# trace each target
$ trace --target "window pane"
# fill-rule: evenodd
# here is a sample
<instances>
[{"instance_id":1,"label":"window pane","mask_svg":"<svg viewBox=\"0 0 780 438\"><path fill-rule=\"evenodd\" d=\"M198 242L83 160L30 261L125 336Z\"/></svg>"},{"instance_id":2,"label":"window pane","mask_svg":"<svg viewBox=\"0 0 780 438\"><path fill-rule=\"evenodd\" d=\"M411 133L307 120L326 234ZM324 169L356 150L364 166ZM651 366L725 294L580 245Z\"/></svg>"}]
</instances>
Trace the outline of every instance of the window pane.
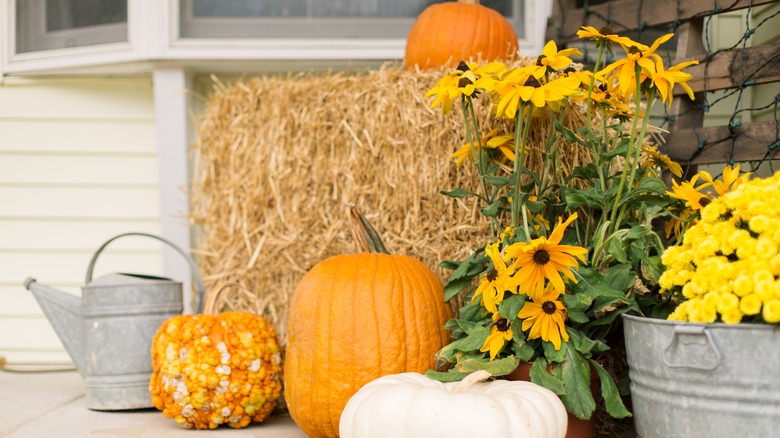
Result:
<instances>
[{"instance_id":1,"label":"window pane","mask_svg":"<svg viewBox=\"0 0 780 438\"><path fill-rule=\"evenodd\" d=\"M127 0L116 0L112 1L98 0L46 0L46 28L47 32L69 29L80 28L98 25L127 22Z\"/></svg>"},{"instance_id":2,"label":"window pane","mask_svg":"<svg viewBox=\"0 0 780 438\"><path fill-rule=\"evenodd\" d=\"M331 17L415 17L428 6L435 3L441 3L446 0L193 0L192 15L199 18L216 17L310 17L314 18ZM512 10L512 0L485 0L480 3L496 10L507 16L511 16Z\"/></svg>"},{"instance_id":3,"label":"window pane","mask_svg":"<svg viewBox=\"0 0 780 438\"><path fill-rule=\"evenodd\" d=\"M22 53L54 49L85 46L128 41L127 22L127 0L16 0L16 53Z\"/></svg>"},{"instance_id":4,"label":"window pane","mask_svg":"<svg viewBox=\"0 0 780 438\"><path fill-rule=\"evenodd\" d=\"M435 3L441 3L446 0L180 0L180 36L184 38L402 38L406 36L416 17L427 7ZM494 9L506 16L515 27L518 34L522 38L524 0L483 0L480 4Z\"/></svg>"}]
</instances>

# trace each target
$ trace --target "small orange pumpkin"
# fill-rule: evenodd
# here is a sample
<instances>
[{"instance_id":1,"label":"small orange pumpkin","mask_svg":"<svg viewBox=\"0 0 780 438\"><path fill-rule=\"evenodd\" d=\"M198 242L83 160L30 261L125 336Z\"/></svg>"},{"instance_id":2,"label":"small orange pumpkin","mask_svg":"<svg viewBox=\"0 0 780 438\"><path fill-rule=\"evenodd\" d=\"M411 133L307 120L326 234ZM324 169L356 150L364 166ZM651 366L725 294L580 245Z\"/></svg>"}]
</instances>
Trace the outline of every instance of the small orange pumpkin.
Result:
<instances>
[{"instance_id":1,"label":"small orange pumpkin","mask_svg":"<svg viewBox=\"0 0 780 438\"><path fill-rule=\"evenodd\" d=\"M168 319L159 328L152 342L152 374L149 386L153 404L167 417L175 419L183 428L213 429L223 424L233 428L244 428L252 422L263 422L275 407L282 391L280 346L273 328L262 316L247 312L233 311L218 313L219 303L228 288L223 287L207 295L203 314L181 315Z\"/></svg>"},{"instance_id":2,"label":"small orange pumpkin","mask_svg":"<svg viewBox=\"0 0 780 438\"><path fill-rule=\"evenodd\" d=\"M461 60L468 60L479 55L482 60L489 61L514 57L518 50L518 38L512 26L506 18L493 9L480 5L478 0L457 0L459 1L432 4L419 15L408 35L404 63L406 67L412 68L416 65L423 69L444 66L454 66Z\"/></svg>"},{"instance_id":3,"label":"small orange pumpkin","mask_svg":"<svg viewBox=\"0 0 780 438\"><path fill-rule=\"evenodd\" d=\"M347 402L363 385L384 375L415 371L421 373L435 366L435 355L450 339L443 326L451 316L450 306L444 301L443 287L437 276L420 261L409 256L364 252L357 254L333 256L315 265L297 285L289 310L286 351L284 365L284 395L291 417L309 437L338 437L340 416ZM350 219L359 249L379 251L385 249L375 231L353 205ZM360 222L365 234L356 231Z\"/></svg>"}]
</instances>

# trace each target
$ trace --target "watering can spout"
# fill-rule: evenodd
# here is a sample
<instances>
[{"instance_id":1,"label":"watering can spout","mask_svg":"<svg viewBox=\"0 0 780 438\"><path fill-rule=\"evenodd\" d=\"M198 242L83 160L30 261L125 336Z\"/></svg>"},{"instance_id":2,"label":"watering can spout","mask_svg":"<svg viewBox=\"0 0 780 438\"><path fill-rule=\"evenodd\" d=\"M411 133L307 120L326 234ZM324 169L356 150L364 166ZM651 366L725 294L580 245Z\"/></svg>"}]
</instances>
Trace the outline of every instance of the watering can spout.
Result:
<instances>
[{"instance_id":1,"label":"watering can spout","mask_svg":"<svg viewBox=\"0 0 780 438\"><path fill-rule=\"evenodd\" d=\"M27 278L24 282L24 286L31 291L42 309L44 314L52 326L78 370L83 375L84 373L84 352L82 340L82 327L83 318L81 314L81 298L39 283L34 278Z\"/></svg>"}]
</instances>

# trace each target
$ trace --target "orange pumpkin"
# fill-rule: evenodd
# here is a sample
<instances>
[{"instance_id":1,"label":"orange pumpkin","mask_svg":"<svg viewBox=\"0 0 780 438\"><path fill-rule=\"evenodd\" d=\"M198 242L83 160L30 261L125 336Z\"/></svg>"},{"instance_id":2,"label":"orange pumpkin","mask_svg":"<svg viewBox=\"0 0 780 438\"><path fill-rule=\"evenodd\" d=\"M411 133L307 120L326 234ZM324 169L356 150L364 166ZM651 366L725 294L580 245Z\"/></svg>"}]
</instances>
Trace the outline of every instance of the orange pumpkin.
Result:
<instances>
[{"instance_id":1,"label":"orange pumpkin","mask_svg":"<svg viewBox=\"0 0 780 438\"><path fill-rule=\"evenodd\" d=\"M468 60L479 55L482 60L489 61L514 57L518 50L518 38L512 26L504 16L494 10L479 4L479 0L459 0L455 2L438 3L428 6L418 17L408 35L404 63L406 67L412 68L416 65L423 69L436 67L457 65L460 60Z\"/></svg>"},{"instance_id":2,"label":"orange pumpkin","mask_svg":"<svg viewBox=\"0 0 780 438\"><path fill-rule=\"evenodd\" d=\"M311 437L338 437L340 416L347 402L363 385L384 375L413 371L421 373L435 367L435 354L449 342L449 334L442 328L451 315L450 307L444 300L443 289L439 278L420 261L409 256L362 252L357 254L333 256L315 265L298 284L290 306L284 367L284 397L291 416L301 429ZM384 249L376 233L358 211L352 206L353 233L363 248ZM355 232L356 222L362 223L368 237Z\"/></svg>"}]
</instances>

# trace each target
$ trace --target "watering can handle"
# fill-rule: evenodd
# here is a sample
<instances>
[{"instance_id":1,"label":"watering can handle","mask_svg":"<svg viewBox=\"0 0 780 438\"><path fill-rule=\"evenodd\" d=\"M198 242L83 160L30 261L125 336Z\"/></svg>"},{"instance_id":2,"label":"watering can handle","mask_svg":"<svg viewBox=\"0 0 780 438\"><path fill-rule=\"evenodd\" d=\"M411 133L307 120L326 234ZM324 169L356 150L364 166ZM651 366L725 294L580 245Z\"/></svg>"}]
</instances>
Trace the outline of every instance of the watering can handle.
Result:
<instances>
[{"instance_id":1,"label":"watering can handle","mask_svg":"<svg viewBox=\"0 0 780 438\"><path fill-rule=\"evenodd\" d=\"M117 239L126 236L143 236L152 238L160 241L168 245L185 258L189 265L195 282L198 295L197 304L195 309L195 313L202 313L204 304L205 288L198 268L189 255L176 245L168 240L156 235L140 232L129 232L114 236L102 244L93 255L88 267L85 284L89 284L92 280L94 266L100 253L112 242Z\"/></svg>"}]
</instances>

